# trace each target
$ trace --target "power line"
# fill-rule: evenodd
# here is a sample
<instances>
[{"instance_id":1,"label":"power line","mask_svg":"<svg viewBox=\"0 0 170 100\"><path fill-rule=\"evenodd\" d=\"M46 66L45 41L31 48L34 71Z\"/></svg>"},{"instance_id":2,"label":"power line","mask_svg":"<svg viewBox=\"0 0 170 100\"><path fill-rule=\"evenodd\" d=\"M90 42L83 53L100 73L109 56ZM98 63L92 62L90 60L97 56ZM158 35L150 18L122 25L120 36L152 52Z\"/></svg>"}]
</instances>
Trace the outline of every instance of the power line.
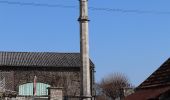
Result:
<instances>
[{"instance_id":1,"label":"power line","mask_svg":"<svg viewBox=\"0 0 170 100\"><path fill-rule=\"evenodd\" d=\"M89 10L96 11L112 12L116 12L127 13L131 13L146 14L170 14L170 12L168 11L155 11L141 10L131 10L123 9L109 8L101 8L93 7L89 7ZM32 6L47 7L51 7L66 8L74 8L78 9L78 6L76 5L71 6L69 5L55 4L38 3L30 2L21 2L15 1L17 2L10 1L6 1L0 0L0 3L3 4L15 5L26 6Z\"/></svg>"},{"instance_id":2,"label":"power line","mask_svg":"<svg viewBox=\"0 0 170 100\"><path fill-rule=\"evenodd\" d=\"M53 7L66 8L77 8L77 6L72 6L57 4L49 4L41 3L27 2L21 2L15 1L17 2L9 1L0 1L1 4L5 4L14 5L27 6L34 6L47 7Z\"/></svg>"},{"instance_id":3,"label":"power line","mask_svg":"<svg viewBox=\"0 0 170 100\"><path fill-rule=\"evenodd\" d=\"M89 7L90 10L103 11L112 12L116 12L129 13L133 13L146 14L170 14L170 12L166 11L155 11L141 10L132 10L122 9L108 8L101 8Z\"/></svg>"}]
</instances>

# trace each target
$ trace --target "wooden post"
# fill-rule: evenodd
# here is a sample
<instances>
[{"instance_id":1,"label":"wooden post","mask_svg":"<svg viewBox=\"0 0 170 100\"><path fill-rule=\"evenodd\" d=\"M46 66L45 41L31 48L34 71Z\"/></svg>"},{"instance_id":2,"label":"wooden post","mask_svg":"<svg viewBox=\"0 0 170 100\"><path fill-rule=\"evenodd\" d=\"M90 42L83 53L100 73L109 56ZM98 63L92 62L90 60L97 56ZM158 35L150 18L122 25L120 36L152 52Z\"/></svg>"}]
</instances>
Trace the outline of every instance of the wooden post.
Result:
<instances>
[{"instance_id":1,"label":"wooden post","mask_svg":"<svg viewBox=\"0 0 170 100\"><path fill-rule=\"evenodd\" d=\"M82 64L81 71L81 89L80 93L81 93L82 100L91 100L91 91L90 76L90 68L89 53L89 45L88 32L89 34L88 29L88 20L89 22L88 17L88 0L79 0L80 4L80 15L79 19L80 27L80 48L81 60Z\"/></svg>"}]
</instances>

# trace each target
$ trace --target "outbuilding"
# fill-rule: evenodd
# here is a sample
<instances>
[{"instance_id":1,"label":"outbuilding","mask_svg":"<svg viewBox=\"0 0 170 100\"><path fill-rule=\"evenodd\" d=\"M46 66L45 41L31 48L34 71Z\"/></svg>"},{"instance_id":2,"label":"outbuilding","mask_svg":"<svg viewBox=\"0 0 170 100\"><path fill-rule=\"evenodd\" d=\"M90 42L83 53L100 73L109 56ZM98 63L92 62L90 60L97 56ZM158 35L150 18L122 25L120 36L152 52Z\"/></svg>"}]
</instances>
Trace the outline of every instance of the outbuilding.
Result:
<instances>
[{"instance_id":1,"label":"outbuilding","mask_svg":"<svg viewBox=\"0 0 170 100\"><path fill-rule=\"evenodd\" d=\"M3 96L10 96L14 95L18 97L30 97L34 96L39 97L48 97L48 87L55 87L62 88L63 92L63 96L69 98L75 98L80 96L80 74L81 60L80 53L67 53L45 52L0 52L0 92L3 93ZM94 65L91 60L90 63L90 67L91 89L92 96L94 96Z\"/></svg>"},{"instance_id":2,"label":"outbuilding","mask_svg":"<svg viewBox=\"0 0 170 100\"><path fill-rule=\"evenodd\" d=\"M135 93L132 94L126 97L125 100L170 100L170 58L166 61L154 72L142 83L137 87Z\"/></svg>"}]
</instances>

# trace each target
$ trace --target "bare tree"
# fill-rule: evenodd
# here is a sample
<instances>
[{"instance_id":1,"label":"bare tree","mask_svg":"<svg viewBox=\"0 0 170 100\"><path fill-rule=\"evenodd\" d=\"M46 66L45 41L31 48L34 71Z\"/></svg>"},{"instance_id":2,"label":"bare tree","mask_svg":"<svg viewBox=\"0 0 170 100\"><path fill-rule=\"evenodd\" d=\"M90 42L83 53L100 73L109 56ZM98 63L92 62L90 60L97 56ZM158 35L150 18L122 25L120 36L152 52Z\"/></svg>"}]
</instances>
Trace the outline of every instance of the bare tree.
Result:
<instances>
[{"instance_id":1,"label":"bare tree","mask_svg":"<svg viewBox=\"0 0 170 100\"><path fill-rule=\"evenodd\" d=\"M128 76L123 75L125 74L119 73L113 73L115 74L110 74L102 79L100 83L99 82L99 86L102 90L102 97L104 96L105 99L110 100L108 99L115 100L117 98L121 98L123 95L124 94L123 89L126 88L131 88L132 86L129 81L127 77Z\"/></svg>"}]
</instances>

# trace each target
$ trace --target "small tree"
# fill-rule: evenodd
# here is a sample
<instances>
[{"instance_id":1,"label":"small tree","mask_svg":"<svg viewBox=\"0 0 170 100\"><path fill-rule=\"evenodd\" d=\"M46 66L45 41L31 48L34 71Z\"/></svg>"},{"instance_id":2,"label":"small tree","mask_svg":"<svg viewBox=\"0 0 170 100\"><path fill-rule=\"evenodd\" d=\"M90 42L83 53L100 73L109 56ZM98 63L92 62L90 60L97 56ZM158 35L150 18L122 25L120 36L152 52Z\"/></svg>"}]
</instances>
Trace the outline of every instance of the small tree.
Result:
<instances>
[{"instance_id":1,"label":"small tree","mask_svg":"<svg viewBox=\"0 0 170 100\"><path fill-rule=\"evenodd\" d=\"M124 74L120 73L113 73L115 74L111 74L103 78L99 84L99 86L102 90L104 96L106 96L105 99L107 96L107 100L108 100L109 97L111 100L115 100L117 98L121 98L123 96L124 92L123 93L123 88L130 88L132 87L128 79Z\"/></svg>"}]
</instances>

